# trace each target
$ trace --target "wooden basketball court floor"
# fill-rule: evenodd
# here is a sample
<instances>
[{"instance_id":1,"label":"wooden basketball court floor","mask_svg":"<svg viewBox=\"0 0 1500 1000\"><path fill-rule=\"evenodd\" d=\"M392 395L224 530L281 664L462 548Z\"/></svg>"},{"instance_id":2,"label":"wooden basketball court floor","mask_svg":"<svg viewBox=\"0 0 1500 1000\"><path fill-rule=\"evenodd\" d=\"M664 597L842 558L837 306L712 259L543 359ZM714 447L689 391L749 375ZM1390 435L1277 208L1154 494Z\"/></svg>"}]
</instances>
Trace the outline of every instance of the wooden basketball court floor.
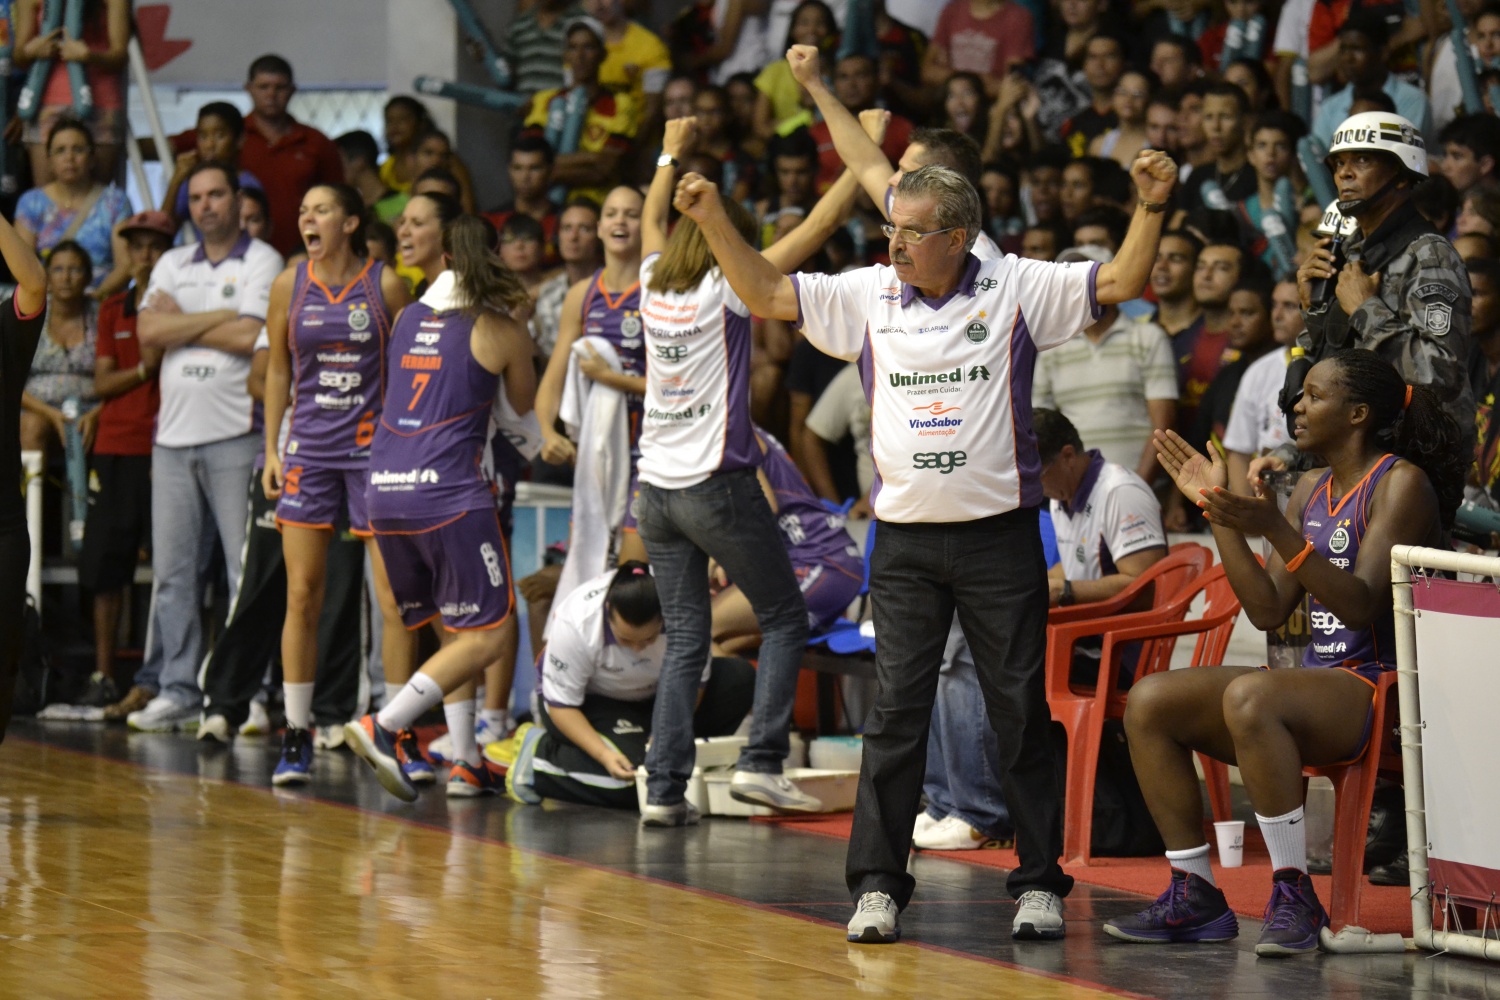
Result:
<instances>
[{"instance_id":1,"label":"wooden basketball court floor","mask_svg":"<svg viewBox=\"0 0 1500 1000\"><path fill-rule=\"evenodd\" d=\"M130 734L118 728L19 721L0 750L0 997L9 998L449 998L763 998L795 1000L858 996L1084 998L1110 996L1273 998L1500 997L1500 968L1451 958L1320 956L1281 962L1256 961L1250 950L1259 928L1249 921L1233 946L1153 948L1116 944L1098 931L1098 921L1144 905L1138 896L1080 885L1068 901L1068 938L1062 943L1013 943L1002 872L942 859L916 857L917 897L903 917L904 941L894 946L850 946L842 938L849 907L842 883L843 843L737 820L711 819L691 830L641 831L633 817L575 806L522 807L502 800L452 801L431 790L413 807L398 803L345 751L319 753L315 783L294 793L268 787L275 749L264 740L240 740L234 747L205 747L184 736Z\"/></svg>"}]
</instances>

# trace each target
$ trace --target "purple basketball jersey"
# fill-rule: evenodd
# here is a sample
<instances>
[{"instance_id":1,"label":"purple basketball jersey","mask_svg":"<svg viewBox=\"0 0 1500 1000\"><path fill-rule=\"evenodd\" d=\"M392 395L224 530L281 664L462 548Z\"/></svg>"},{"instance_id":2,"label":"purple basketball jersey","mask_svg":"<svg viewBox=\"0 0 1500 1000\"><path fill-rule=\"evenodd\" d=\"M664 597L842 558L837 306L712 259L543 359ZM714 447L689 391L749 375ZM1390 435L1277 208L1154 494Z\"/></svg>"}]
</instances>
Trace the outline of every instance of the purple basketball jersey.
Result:
<instances>
[{"instance_id":1,"label":"purple basketball jersey","mask_svg":"<svg viewBox=\"0 0 1500 1000\"><path fill-rule=\"evenodd\" d=\"M646 359L642 320L640 314L640 285L639 280L625 292L612 297L602 284L602 269L596 271L586 293L582 308L582 331L584 336L598 336L609 342L616 351L625 375L644 378L646 374ZM639 457L639 443L642 417L644 413L644 396L626 394L626 400L632 463Z\"/></svg>"},{"instance_id":2,"label":"purple basketball jersey","mask_svg":"<svg viewBox=\"0 0 1500 1000\"><path fill-rule=\"evenodd\" d=\"M1378 482L1399 459L1389 454L1383 457L1351 491L1334 504L1331 497L1331 469L1323 474L1303 513L1303 536L1313 544L1315 551L1345 571L1352 572L1367 525L1369 503ZM1368 629L1354 629L1347 627L1315 597L1310 597L1309 621L1312 637L1304 653L1303 667L1351 667L1378 664L1380 669L1393 669L1395 665L1394 616L1388 608Z\"/></svg>"},{"instance_id":3,"label":"purple basketball jersey","mask_svg":"<svg viewBox=\"0 0 1500 1000\"><path fill-rule=\"evenodd\" d=\"M754 434L766 450L761 466L775 493L777 504L776 518L793 566L805 566L827 561L847 562L849 558L860 561L858 548L844 526L844 516L828 511L811 489L784 448L774 437L757 427Z\"/></svg>"},{"instance_id":4,"label":"purple basketball jersey","mask_svg":"<svg viewBox=\"0 0 1500 1000\"><path fill-rule=\"evenodd\" d=\"M297 265L288 334L293 370L292 418L285 452L286 460L327 467L358 468L366 466L384 392L385 358L391 323L380 289L384 263L369 260L359 275L339 290L331 289L316 278L308 261Z\"/></svg>"},{"instance_id":5,"label":"purple basketball jersey","mask_svg":"<svg viewBox=\"0 0 1500 1000\"><path fill-rule=\"evenodd\" d=\"M476 319L456 310L438 312L418 301L404 309L390 337L390 371L381 419L371 447L368 497L370 519L423 519L429 521L494 506L493 484L483 471L482 460L488 447L491 408L499 386L498 376L485 370L471 355L470 338Z\"/></svg>"}]
</instances>

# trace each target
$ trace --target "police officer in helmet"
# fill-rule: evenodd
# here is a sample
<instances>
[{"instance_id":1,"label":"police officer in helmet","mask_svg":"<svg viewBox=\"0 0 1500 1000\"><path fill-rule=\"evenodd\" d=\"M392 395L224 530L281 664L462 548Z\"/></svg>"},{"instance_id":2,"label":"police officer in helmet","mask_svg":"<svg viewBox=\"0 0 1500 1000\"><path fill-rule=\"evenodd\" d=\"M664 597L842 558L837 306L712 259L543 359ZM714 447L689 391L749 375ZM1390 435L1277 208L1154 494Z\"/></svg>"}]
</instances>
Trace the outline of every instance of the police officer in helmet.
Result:
<instances>
[{"instance_id":1,"label":"police officer in helmet","mask_svg":"<svg viewBox=\"0 0 1500 1000\"><path fill-rule=\"evenodd\" d=\"M1352 115L1338 127L1325 162L1338 192L1337 210L1356 224L1353 235L1320 239L1296 273L1306 329L1297 342L1306 354L1291 364L1281 401L1288 418L1301 393L1301 380L1312 363L1345 349L1364 348L1375 351L1397 368L1409 383L1425 385L1435 390L1460 427L1473 434L1475 411L1466 371L1469 349L1472 295L1465 265L1453 246L1418 212L1410 200L1413 187L1428 176L1427 158L1421 131L1400 115L1379 111ZM1251 466L1252 477L1265 467L1285 467L1296 452L1286 447Z\"/></svg>"}]
</instances>

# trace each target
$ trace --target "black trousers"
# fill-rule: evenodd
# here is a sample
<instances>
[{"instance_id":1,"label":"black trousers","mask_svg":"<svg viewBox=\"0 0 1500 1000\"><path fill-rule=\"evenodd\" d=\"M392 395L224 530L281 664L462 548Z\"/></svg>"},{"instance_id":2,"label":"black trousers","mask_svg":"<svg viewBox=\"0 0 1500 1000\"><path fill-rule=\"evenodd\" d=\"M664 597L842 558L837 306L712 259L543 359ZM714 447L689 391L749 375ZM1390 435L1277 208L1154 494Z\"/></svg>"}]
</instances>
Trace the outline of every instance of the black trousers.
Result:
<instances>
[{"instance_id":1,"label":"black trousers","mask_svg":"<svg viewBox=\"0 0 1500 1000\"><path fill-rule=\"evenodd\" d=\"M862 762L845 881L854 898L871 891L887 892L902 908L909 902L915 882L906 870L925 769L928 734L943 651L955 608L972 652L990 723L998 738L998 776L1016 831L1019 867L1010 873L1006 887L1013 897L1037 888L1066 896L1074 882L1057 863L1062 849L1062 799L1049 732L1050 714L1045 696L1044 665L1048 586L1036 508L1025 508L981 520L946 523L878 523L871 561L871 599L876 636L877 694L865 728Z\"/></svg>"},{"instance_id":2,"label":"black trousers","mask_svg":"<svg viewBox=\"0 0 1500 1000\"><path fill-rule=\"evenodd\" d=\"M624 785L609 776L604 767L560 733L543 703L541 722L546 730L536 747L533 787L545 797L611 808L636 809L637 799L634 783ZM693 719L694 738L732 735L754 704L755 668L742 658L714 657L710 677ZM654 699L630 702L590 694L579 707L592 727L638 767L644 762L653 717Z\"/></svg>"},{"instance_id":3,"label":"black trousers","mask_svg":"<svg viewBox=\"0 0 1500 1000\"><path fill-rule=\"evenodd\" d=\"M4 739L12 714L17 674L24 640L24 615L27 595L26 581L31 555L28 526L23 522L16 527L0 533L0 742Z\"/></svg>"},{"instance_id":4,"label":"black trousers","mask_svg":"<svg viewBox=\"0 0 1500 1000\"><path fill-rule=\"evenodd\" d=\"M275 502L265 498L258 471L252 475L249 488L249 524L238 597L224 629L202 666L200 682L205 694L205 715L222 714L233 728L246 721L251 700L260 692L269 664L278 663L286 607L286 579L281 536L275 524ZM351 720L359 708L361 686L364 682L363 590L365 546L361 540L337 528L328 550L325 601L318 633L318 673L313 706L314 724L331 725Z\"/></svg>"}]
</instances>

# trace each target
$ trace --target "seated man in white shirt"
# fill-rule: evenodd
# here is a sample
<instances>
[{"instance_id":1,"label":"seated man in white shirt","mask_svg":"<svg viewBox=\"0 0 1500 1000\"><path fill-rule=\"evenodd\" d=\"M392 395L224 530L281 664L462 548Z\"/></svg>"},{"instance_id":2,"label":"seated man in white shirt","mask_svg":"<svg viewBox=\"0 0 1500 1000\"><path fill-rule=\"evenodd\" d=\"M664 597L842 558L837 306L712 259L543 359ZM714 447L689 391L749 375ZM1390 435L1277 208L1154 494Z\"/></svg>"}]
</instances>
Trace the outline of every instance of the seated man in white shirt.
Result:
<instances>
[{"instance_id":1,"label":"seated man in white shirt","mask_svg":"<svg viewBox=\"0 0 1500 1000\"><path fill-rule=\"evenodd\" d=\"M1251 460L1291 441L1286 418L1277 402L1284 382L1291 348L1304 327L1296 281L1283 281L1276 285L1272 294L1271 326L1278 348L1255 360L1246 370L1237 390L1222 441L1227 454L1230 490L1245 495L1255 495L1255 486L1247 476Z\"/></svg>"},{"instance_id":2,"label":"seated man in white shirt","mask_svg":"<svg viewBox=\"0 0 1500 1000\"><path fill-rule=\"evenodd\" d=\"M1059 412L1040 408L1033 410L1033 427L1042 464L1041 483L1050 505L1060 562L1049 570L1052 607L1108 600L1130 585L1138 575L1167 554L1168 548L1159 502L1147 483L1131 470L1107 460L1096 449L1085 450L1076 428ZM1099 648L1078 644L1069 678L1076 684L1092 684L1097 676ZM1128 653L1121 669L1121 687L1127 686L1132 678L1135 658ZM1138 605L1149 606L1151 595L1142 593Z\"/></svg>"}]
</instances>

